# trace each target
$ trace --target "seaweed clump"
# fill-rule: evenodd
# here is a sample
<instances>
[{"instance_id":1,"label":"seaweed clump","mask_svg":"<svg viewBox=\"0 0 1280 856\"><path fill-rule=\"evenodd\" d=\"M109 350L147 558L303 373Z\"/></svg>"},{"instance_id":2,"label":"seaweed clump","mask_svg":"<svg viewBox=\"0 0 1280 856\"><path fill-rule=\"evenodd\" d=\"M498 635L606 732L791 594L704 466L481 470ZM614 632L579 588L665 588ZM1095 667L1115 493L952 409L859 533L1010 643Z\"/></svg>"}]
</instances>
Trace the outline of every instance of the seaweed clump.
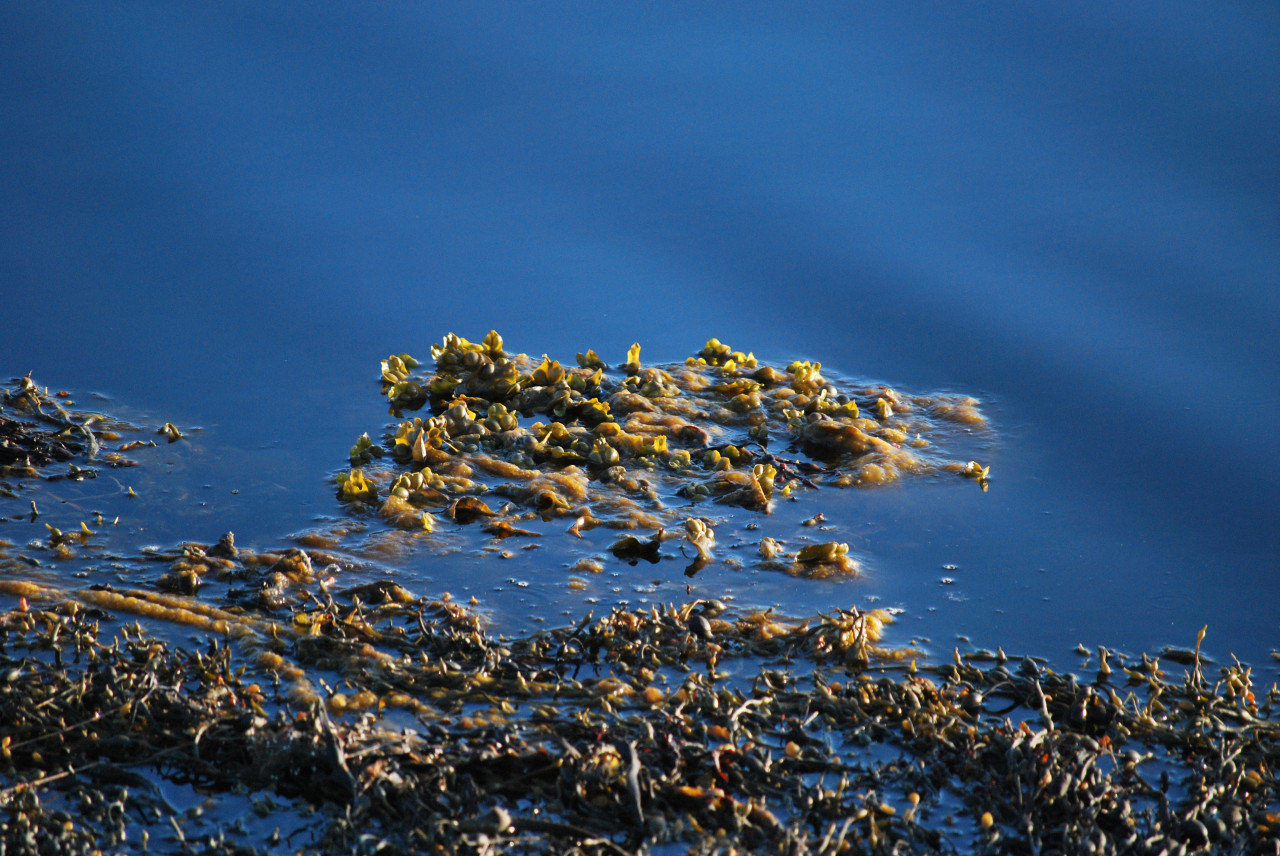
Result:
<instances>
[{"instance_id":1,"label":"seaweed clump","mask_svg":"<svg viewBox=\"0 0 1280 856\"><path fill-rule=\"evenodd\" d=\"M46 486L52 482L89 482L99 477L102 468L124 468L136 466L136 461L124 454L142 446L156 446L155 440L124 440L123 434L140 431L136 426L99 413L76 411L67 391L52 393L27 376L13 379L11 388L0 390L0 501L26 499L27 505L0 505L0 523L28 518L33 523L42 516L41 503L76 506ZM62 529L50 523L42 523L49 536L44 542L32 538L27 545L46 550L51 557L61 560L70 558L104 526L118 524L118 518L109 523L101 511L93 511L73 528ZM0 537L0 571L40 565L40 561L24 553L10 555L10 542ZM129 487L124 497L137 496Z\"/></svg>"},{"instance_id":2,"label":"seaweed clump","mask_svg":"<svg viewBox=\"0 0 1280 856\"><path fill-rule=\"evenodd\" d=\"M59 399L68 393L51 394L27 376L13 380L13 389L5 390L0 398L0 477L27 479L83 479L96 477L97 471L88 466L81 467L76 461L86 463L99 460L111 467L124 467L136 465L119 451L102 449L102 442L120 440L120 430L136 430L132 426L95 414L87 415L69 411ZM42 469L56 463L68 463L67 473L45 474Z\"/></svg>"},{"instance_id":3,"label":"seaweed clump","mask_svg":"<svg viewBox=\"0 0 1280 856\"><path fill-rule=\"evenodd\" d=\"M638 344L631 346L624 362L613 370L592 350L578 356L575 365L508 352L502 337L493 331L476 343L451 334L432 348L433 372L407 354L389 356L382 364L381 384L395 422L377 445L365 433L351 449L352 469L337 475L339 497L350 504L375 507L392 524L404 529L432 529L436 517L462 498L501 497L496 514L514 519L572 517L572 535L596 526L633 529L685 528L692 508L706 502L768 514L777 501L825 486L877 486L909 476L968 477L987 489L990 468L949 458L934 443L958 441L986 426L975 399L949 395L908 395L884 386L837 382L824 377L821 364L797 361L784 367L768 365L713 338L683 364L643 365ZM796 556L797 569L813 563L814 555ZM713 558L699 550L702 564Z\"/></svg>"},{"instance_id":4,"label":"seaweed clump","mask_svg":"<svg viewBox=\"0 0 1280 856\"><path fill-rule=\"evenodd\" d=\"M561 628L512 638L491 637L474 614L451 601L418 599L384 587L315 602L291 617L296 632L241 637L242 655L215 637L202 650L174 646L127 625L108 640L99 627L105 615L70 601L21 606L0 616L0 836L6 853L87 853L153 837L161 849L222 853L265 852L230 823L197 837L197 814L176 811L153 781L156 773L207 794L247 794L272 823L296 816L287 847L337 854L386 851L641 853L674 846L693 852L922 853L950 849L978 852L1274 852L1280 844L1278 691L1255 689L1250 669L1237 663L1208 676L1197 648L1180 678L1169 675L1150 657L1126 661L1105 649L1092 681L996 655L922 667L876 645L884 616L850 609L795 622L769 613L734 613L715 600L611 613ZM304 670L317 678L305 693L295 683ZM278 833L264 851L282 849Z\"/></svg>"}]
</instances>

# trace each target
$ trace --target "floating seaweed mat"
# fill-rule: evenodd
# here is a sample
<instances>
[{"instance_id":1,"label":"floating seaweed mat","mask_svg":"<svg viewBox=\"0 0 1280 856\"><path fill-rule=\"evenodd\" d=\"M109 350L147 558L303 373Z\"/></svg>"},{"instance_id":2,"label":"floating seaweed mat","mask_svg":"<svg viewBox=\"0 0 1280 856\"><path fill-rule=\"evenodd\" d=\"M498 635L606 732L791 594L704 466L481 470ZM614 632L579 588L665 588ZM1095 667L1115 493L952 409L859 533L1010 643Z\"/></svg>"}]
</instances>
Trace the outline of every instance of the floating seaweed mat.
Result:
<instances>
[{"instance_id":1,"label":"floating seaweed mat","mask_svg":"<svg viewBox=\"0 0 1280 856\"><path fill-rule=\"evenodd\" d=\"M139 428L97 413L86 414L68 410L72 403L65 392L51 394L28 376L14 380L14 386L0 394L0 476L13 478L84 479L97 477L97 470L76 463L100 462L111 467L129 467L137 464L121 453L145 444L139 440L115 448L104 448L104 444L122 440L120 432L137 432ZM46 474L40 469L55 463L67 463L67 472Z\"/></svg>"},{"instance_id":2,"label":"floating seaweed mat","mask_svg":"<svg viewBox=\"0 0 1280 856\"><path fill-rule=\"evenodd\" d=\"M139 590L118 590L103 588L67 590L39 582L0 578L0 594L19 599L23 609L30 609L30 603L45 604L76 617L83 613L82 606L112 614L123 614L196 629L241 642L246 651L255 655L257 662L285 679L292 693L301 698L310 698L314 693L305 670L275 650L285 647L283 641L311 632L312 628L301 626L292 621L278 622L249 613L228 611L184 596Z\"/></svg>"},{"instance_id":3,"label":"floating seaweed mat","mask_svg":"<svg viewBox=\"0 0 1280 856\"><path fill-rule=\"evenodd\" d=\"M363 670L386 660L388 655L368 643L381 641L381 634L373 621L404 613L406 604L413 603L415 616L431 610L434 622L449 625L458 621L458 608L446 602L418 601L396 584L384 581L351 587L342 593L350 605L340 608L324 586L320 587L328 609L310 610L296 609L280 619L240 608L225 609L181 595L132 589L118 590L100 587L70 590L31 580L0 579L0 594L19 599L19 616L31 610L31 604L42 604L73 617L83 615L84 607L97 610L96 615L127 615L202 630L234 641L277 681L283 681L290 698L306 703L318 699L308 669ZM476 630L476 619L468 617L464 625ZM412 708L416 705L407 700L401 706ZM333 645L338 639L353 644Z\"/></svg>"},{"instance_id":4,"label":"floating seaweed mat","mask_svg":"<svg viewBox=\"0 0 1280 856\"><path fill-rule=\"evenodd\" d=\"M234 636L265 632L277 633L278 624L254 616L235 613L185 597L141 590L118 590L102 588L67 590L41 582L7 579L0 579L0 594L37 602L63 603L67 602L185 625L222 635Z\"/></svg>"},{"instance_id":5,"label":"floating seaweed mat","mask_svg":"<svg viewBox=\"0 0 1280 856\"><path fill-rule=\"evenodd\" d=\"M773 367L713 339L685 363L643 366L637 343L613 371L592 351L577 355L576 366L505 351L502 337L493 331L477 344L451 334L431 350L436 370L427 373L409 354L393 355L382 362L381 383L392 414L398 419L376 443L366 432L350 450L351 469L336 476L342 500L377 509L394 527L433 531L440 514L464 525L499 514L573 518L572 535L595 526L635 529L687 528L692 520L711 526L706 512L690 517L689 506L705 502L768 513L778 499L825 486L880 486L909 476L966 477L988 489L989 467L954 459L946 450L988 430L977 400L967 396L906 394L885 386L860 385L823 377L821 363L801 361ZM822 558L846 554L833 543L830 550L792 554L794 574L814 575L817 562L848 572L857 565ZM497 511L479 498L487 493L509 501ZM697 548L699 562L714 561L710 552ZM425 409L428 415L406 418L406 413Z\"/></svg>"},{"instance_id":6,"label":"floating seaweed mat","mask_svg":"<svg viewBox=\"0 0 1280 856\"><path fill-rule=\"evenodd\" d=\"M216 640L201 652L170 645L127 627L110 640L81 612L30 609L0 615L0 832L7 852L92 852L153 836L152 847L170 852L195 846L194 815L175 810L147 780L157 771L213 794L258 791L311 806L267 805L265 813L297 814L308 841L290 840L287 848L332 853L417 850L455 853L838 852L1275 852L1280 836L1275 772L1280 765L1279 692L1254 687L1251 669L1235 662L1210 677L1196 649L1185 672L1171 677L1150 657L1126 661L1104 649L1092 680L1056 673L1030 659L962 658L934 667L875 668L865 656L878 625L856 610L793 622L766 613L734 614L712 600L644 610L619 610L558 629L509 639L488 636L474 615L454 603L387 604L366 611L387 656L379 667L348 671L329 697L375 699L371 705L296 704L285 688ZM308 610L321 638L359 657L335 604ZM218 836L199 839L200 853L247 852L261 841L238 839L230 818ZM385 720L395 693L427 700L410 722ZM81 805L82 815L46 807L60 803Z\"/></svg>"}]
</instances>

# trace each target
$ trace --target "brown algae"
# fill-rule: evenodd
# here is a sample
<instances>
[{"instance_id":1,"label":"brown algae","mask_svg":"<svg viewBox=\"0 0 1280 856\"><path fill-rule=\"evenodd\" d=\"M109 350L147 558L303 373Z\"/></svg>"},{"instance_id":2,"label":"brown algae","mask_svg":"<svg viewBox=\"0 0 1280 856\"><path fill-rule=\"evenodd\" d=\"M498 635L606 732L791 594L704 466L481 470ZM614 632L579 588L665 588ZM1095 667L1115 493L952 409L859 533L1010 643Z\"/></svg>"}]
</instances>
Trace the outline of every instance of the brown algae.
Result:
<instances>
[{"instance_id":1,"label":"brown algae","mask_svg":"<svg viewBox=\"0 0 1280 856\"><path fill-rule=\"evenodd\" d=\"M987 489L990 467L949 459L941 449L986 427L975 399L950 395L908 395L885 386L838 383L823 376L821 363L802 361L772 367L713 338L683 364L643 365L638 344L629 349L624 363L612 370L590 349L572 365L507 351L501 336L492 331L477 344L452 334L431 349L433 372L405 353L385 359L380 379L395 422L377 445L366 432L349 451L352 468L337 475L339 497L352 505L374 508L393 526L408 531L434 531L437 517L473 523L481 506L514 529L522 515L575 518L571 535L599 526L630 530L688 529L696 520L709 527L723 520L733 507L768 514L777 503L823 487L880 486L909 476L968 477ZM792 572L825 576L856 571L857 562L829 549L792 556ZM715 560L707 545L690 536L697 567ZM481 500L486 496L509 501L501 505Z\"/></svg>"},{"instance_id":2,"label":"brown algae","mask_svg":"<svg viewBox=\"0 0 1280 856\"><path fill-rule=\"evenodd\" d=\"M97 477L98 471L91 465L97 462L113 468L136 466L135 462L122 453L144 446L155 446L154 441L131 441L112 449L109 444L120 443L122 432L137 432L136 427L100 414L67 410L73 403L40 386L29 375L13 380L13 388L5 390L0 397L0 478L64 480L80 481ZM66 463L66 472L50 471L50 466Z\"/></svg>"},{"instance_id":3,"label":"brown algae","mask_svg":"<svg viewBox=\"0 0 1280 856\"><path fill-rule=\"evenodd\" d=\"M510 638L489 636L477 616L452 601L419 599L389 587L364 588L293 611L289 632L183 649L125 625L110 639L91 610L46 600L0 615L0 830L6 852L93 852L151 836L160 851L189 849L199 816L174 809L148 779L156 774L194 784L215 803L219 794L257 792L275 823L296 814L297 847L325 854L409 849L459 853L642 853L671 848L687 852L874 853L991 852L1274 852L1280 844L1280 808L1275 773L1280 763L1279 691L1255 686L1250 669L1237 663L1209 675L1198 648L1181 676L1167 675L1156 660L1104 652L1115 668L1087 682L1026 660L955 655L954 663L919 665L876 647L886 615L852 610L797 621L766 612L738 612L709 600L583 618L572 626ZM228 826L198 848L205 853L241 853L258 846Z\"/></svg>"},{"instance_id":4,"label":"brown algae","mask_svg":"<svg viewBox=\"0 0 1280 856\"><path fill-rule=\"evenodd\" d=\"M882 647L888 613L850 609L798 619L707 599L585 616L570 626L506 637L488 632L479 613L448 598L423 599L390 580L339 585L341 537L366 525L358 520L297 539L307 549L244 550L230 537L147 556L166 565L155 591L95 584L77 590L5 573L0 594L14 608L0 614L0 852L258 852L642 853L1225 852L1280 852L1280 693L1239 662L1211 671L1199 646L1133 658L1099 647L1089 680L1055 672L1036 661L980 652L934 665L913 650ZM343 497L435 546L443 528L482 532L499 543L535 542L534 520L555 518L570 535L610 526L615 557L638 562L676 544L693 568L716 557L716 530L731 507L752 515L824 485L870 485L922 473L987 481L986 467L933 452L982 422L972 399L911 397L879 386L834 393L813 362L770 368L713 340L688 365L644 367L637 344L615 374L590 350L573 367L506 354L496 333L476 345L448 337L429 376L407 355L387 359L382 378L393 409L431 408L432 415L398 422L381 446L362 436L340 485ZM817 578L856 570L847 543L759 538L759 566ZM64 419L32 383L18 387L51 420L16 431L90 461L93 443L119 441L78 415ZM225 821L213 826L171 803L155 779L194 788ZM251 793L255 815L295 831L264 839L229 821ZM47 527L50 552L92 545L92 529ZM124 615L205 635L191 646L156 638ZM48 477L34 459L14 462L9 478ZM195 597L211 582L231 587L216 604ZM571 572L598 575L601 562L583 558Z\"/></svg>"}]
</instances>

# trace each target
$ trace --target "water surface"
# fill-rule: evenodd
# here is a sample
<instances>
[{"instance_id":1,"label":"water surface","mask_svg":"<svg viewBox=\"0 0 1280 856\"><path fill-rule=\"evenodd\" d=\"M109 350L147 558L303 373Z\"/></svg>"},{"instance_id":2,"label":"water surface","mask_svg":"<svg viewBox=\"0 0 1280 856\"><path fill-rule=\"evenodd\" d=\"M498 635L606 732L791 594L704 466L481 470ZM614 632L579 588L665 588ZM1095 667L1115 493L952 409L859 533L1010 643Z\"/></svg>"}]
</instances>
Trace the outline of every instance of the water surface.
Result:
<instances>
[{"instance_id":1,"label":"water surface","mask_svg":"<svg viewBox=\"0 0 1280 856\"><path fill-rule=\"evenodd\" d=\"M682 360L712 335L778 363L802 357L911 391L977 394L996 429L990 493L943 481L823 495L813 501L868 560L864 578L838 586L710 573L698 585L806 614L839 603L901 606L904 627L944 654L957 636L1064 660L1077 642L1143 649L1190 642L1205 623L1209 651L1265 663L1278 640L1280 465L1269 447L1280 412L1280 166L1280 14L1269 4L1090 9L1064 3L994 6L976 16L939 3L872 11L822 3L797 12L750 5L696 13L666 2L628 11L556 4L499 11L463 4L181 7L145 2L120 9L44 4L3 11L0 277L7 322L0 367L59 386L104 392L125 415L203 429L148 461L169 479L122 522L121 545L236 536L265 547L338 512L329 481L356 436L386 420L374 383L379 359L394 351L420 354L449 330L475 339L496 327L514 348L565 358L592 346L612 363L636 340L651 360ZM422 590L468 587L504 621L579 608L556 561L523 569L532 586L512 592L507 568L415 555L395 570ZM40 535L7 523L0 536L18 542ZM620 598L653 581L619 577Z\"/></svg>"}]
</instances>

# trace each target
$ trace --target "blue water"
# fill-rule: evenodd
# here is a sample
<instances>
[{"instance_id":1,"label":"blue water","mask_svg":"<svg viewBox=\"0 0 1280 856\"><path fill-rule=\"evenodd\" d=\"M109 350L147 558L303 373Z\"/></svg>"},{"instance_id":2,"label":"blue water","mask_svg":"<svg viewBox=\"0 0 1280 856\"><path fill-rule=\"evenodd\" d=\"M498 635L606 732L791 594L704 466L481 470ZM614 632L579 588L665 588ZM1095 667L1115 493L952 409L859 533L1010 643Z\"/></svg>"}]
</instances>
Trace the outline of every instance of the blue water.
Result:
<instances>
[{"instance_id":1,"label":"blue water","mask_svg":"<svg viewBox=\"0 0 1280 856\"><path fill-rule=\"evenodd\" d=\"M647 359L683 359L712 335L777 362L799 357L912 390L978 394L997 430L990 491L930 484L823 495L820 506L869 562L865 578L842 586L764 579L734 592L806 613L842 600L901 606L905 628L945 654L956 636L1062 659L1077 642L1144 649L1187 644L1208 623L1207 650L1263 663L1280 641L1280 458L1273 449L1280 409L1280 8L1268 3L1000 4L968 12L952 5L740 4L695 12L675 2L623 8L562 4L221 4L206 8L144 2L121 5L7 4L0 13L0 276L2 373L110 395L118 408L200 430L189 447L164 450L171 520L132 521L138 539L211 539L232 528L242 542L267 545L337 509L328 480L356 436L386 420L374 386L378 360L393 351L422 354L447 331L475 338L496 327L514 348L566 358L590 346L615 362L638 340ZM525 602L480 586L476 593L499 613L542 599L573 610L557 583ZM400 570L426 587L457 587L448 567L421 557Z\"/></svg>"}]
</instances>

